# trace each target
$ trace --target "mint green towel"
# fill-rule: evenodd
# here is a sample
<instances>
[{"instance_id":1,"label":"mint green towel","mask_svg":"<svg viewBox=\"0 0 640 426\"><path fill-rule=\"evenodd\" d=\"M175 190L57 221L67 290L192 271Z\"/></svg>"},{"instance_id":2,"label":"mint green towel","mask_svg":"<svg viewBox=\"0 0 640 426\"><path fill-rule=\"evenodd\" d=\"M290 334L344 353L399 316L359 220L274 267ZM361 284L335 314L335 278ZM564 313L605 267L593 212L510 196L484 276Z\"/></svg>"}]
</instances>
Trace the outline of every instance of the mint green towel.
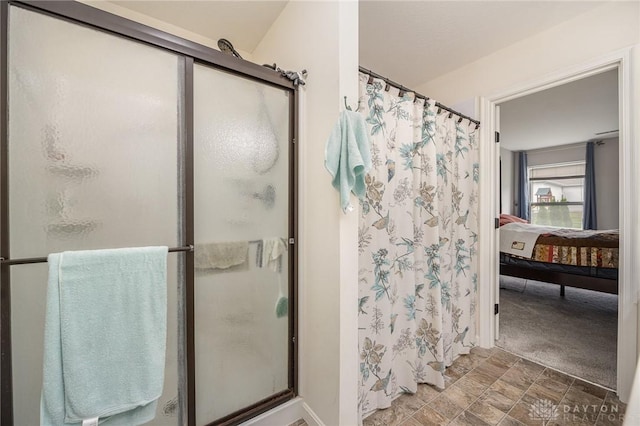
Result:
<instances>
[{"instance_id":1,"label":"mint green towel","mask_svg":"<svg viewBox=\"0 0 640 426\"><path fill-rule=\"evenodd\" d=\"M366 192L365 175L371 168L371 161L370 144L364 119L359 113L352 111L343 111L333 129L325 147L325 166L333 178L332 184L340 193L341 206L344 212L352 209L349 200L349 195L352 191L359 199L363 198Z\"/></svg>"},{"instance_id":2,"label":"mint green towel","mask_svg":"<svg viewBox=\"0 0 640 426\"><path fill-rule=\"evenodd\" d=\"M48 255L49 275L46 310L43 373L43 387L41 401L41 425L54 425L81 424L83 420L99 417L100 424L115 425L138 425L154 419L158 399L163 389L165 360L167 293L166 278L167 247L136 248L65 252Z\"/></svg>"}]
</instances>

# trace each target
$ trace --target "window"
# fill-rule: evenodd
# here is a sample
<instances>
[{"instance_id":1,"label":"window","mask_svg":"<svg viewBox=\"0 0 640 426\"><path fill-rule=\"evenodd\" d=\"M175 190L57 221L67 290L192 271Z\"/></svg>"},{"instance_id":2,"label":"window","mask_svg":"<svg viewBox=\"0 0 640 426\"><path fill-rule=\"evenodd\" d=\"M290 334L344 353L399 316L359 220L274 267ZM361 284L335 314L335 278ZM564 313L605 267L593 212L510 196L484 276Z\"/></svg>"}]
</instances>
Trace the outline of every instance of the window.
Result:
<instances>
[{"instance_id":1,"label":"window","mask_svg":"<svg viewBox=\"0 0 640 426\"><path fill-rule=\"evenodd\" d=\"M582 229L582 223L584 200L584 185L585 163L580 161L574 163L552 164L529 167L530 197L530 218L532 224Z\"/></svg>"}]
</instances>

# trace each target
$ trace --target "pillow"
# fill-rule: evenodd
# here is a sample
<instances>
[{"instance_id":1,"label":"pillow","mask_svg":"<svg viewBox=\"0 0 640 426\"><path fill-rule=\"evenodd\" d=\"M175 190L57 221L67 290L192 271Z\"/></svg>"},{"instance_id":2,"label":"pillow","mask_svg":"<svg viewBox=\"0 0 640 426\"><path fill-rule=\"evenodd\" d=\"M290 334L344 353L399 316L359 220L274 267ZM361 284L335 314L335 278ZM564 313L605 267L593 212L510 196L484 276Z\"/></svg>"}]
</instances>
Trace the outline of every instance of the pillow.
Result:
<instances>
[{"instance_id":1,"label":"pillow","mask_svg":"<svg viewBox=\"0 0 640 426\"><path fill-rule=\"evenodd\" d=\"M520 218L516 216L505 214L501 214L500 217L499 222L500 226L502 226L508 223L529 223L527 220Z\"/></svg>"}]
</instances>

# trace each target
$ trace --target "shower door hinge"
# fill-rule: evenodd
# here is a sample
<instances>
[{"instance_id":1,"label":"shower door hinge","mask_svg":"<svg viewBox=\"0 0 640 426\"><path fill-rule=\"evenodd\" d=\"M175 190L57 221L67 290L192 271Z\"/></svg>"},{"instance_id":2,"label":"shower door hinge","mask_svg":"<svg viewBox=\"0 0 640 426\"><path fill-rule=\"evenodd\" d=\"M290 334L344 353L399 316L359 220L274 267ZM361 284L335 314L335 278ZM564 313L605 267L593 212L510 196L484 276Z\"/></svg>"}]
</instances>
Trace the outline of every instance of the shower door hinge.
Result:
<instances>
[{"instance_id":1,"label":"shower door hinge","mask_svg":"<svg viewBox=\"0 0 640 426\"><path fill-rule=\"evenodd\" d=\"M292 143L295 144L296 143L296 139L294 139L296 138L292 139Z\"/></svg>"},{"instance_id":2,"label":"shower door hinge","mask_svg":"<svg viewBox=\"0 0 640 426\"><path fill-rule=\"evenodd\" d=\"M495 229L499 229L500 225L500 223L499 218L494 218L494 225Z\"/></svg>"},{"instance_id":3,"label":"shower door hinge","mask_svg":"<svg viewBox=\"0 0 640 426\"><path fill-rule=\"evenodd\" d=\"M289 238L288 243L289 241L289 245L294 245L295 243L295 239L293 238Z\"/></svg>"},{"instance_id":4,"label":"shower door hinge","mask_svg":"<svg viewBox=\"0 0 640 426\"><path fill-rule=\"evenodd\" d=\"M498 315L499 313L499 304L495 304L494 307L494 315Z\"/></svg>"},{"instance_id":5,"label":"shower door hinge","mask_svg":"<svg viewBox=\"0 0 640 426\"><path fill-rule=\"evenodd\" d=\"M500 133L496 131L495 134L495 143L499 143L500 141Z\"/></svg>"}]
</instances>

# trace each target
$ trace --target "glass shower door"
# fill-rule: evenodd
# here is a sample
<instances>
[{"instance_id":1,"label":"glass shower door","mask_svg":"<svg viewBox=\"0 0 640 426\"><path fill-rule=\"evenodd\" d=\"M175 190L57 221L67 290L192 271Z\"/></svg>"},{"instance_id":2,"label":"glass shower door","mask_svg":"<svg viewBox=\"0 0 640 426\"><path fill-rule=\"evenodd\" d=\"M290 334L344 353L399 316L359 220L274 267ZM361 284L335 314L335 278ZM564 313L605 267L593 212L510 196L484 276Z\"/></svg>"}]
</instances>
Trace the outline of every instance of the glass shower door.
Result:
<instances>
[{"instance_id":1,"label":"glass shower door","mask_svg":"<svg viewBox=\"0 0 640 426\"><path fill-rule=\"evenodd\" d=\"M289 281L288 238L290 219L289 192L290 92L201 65L195 64L194 69L194 158L195 306L196 422L200 425L213 422L264 399L289 389L289 323L287 310Z\"/></svg>"},{"instance_id":2,"label":"glass shower door","mask_svg":"<svg viewBox=\"0 0 640 426\"><path fill-rule=\"evenodd\" d=\"M13 259L47 256L50 252L157 245L177 246L180 242L180 207L178 190L179 62L177 55L136 42L15 6L10 6L8 56L9 106L8 135L10 251ZM39 425L46 292L48 268L46 263L11 265L12 340L14 425ZM164 392L159 401L157 417L151 424L179 424L178 381L178 288L182 278L176 253L168 257L168 329Z\"/></svg>"}]
</instances>

